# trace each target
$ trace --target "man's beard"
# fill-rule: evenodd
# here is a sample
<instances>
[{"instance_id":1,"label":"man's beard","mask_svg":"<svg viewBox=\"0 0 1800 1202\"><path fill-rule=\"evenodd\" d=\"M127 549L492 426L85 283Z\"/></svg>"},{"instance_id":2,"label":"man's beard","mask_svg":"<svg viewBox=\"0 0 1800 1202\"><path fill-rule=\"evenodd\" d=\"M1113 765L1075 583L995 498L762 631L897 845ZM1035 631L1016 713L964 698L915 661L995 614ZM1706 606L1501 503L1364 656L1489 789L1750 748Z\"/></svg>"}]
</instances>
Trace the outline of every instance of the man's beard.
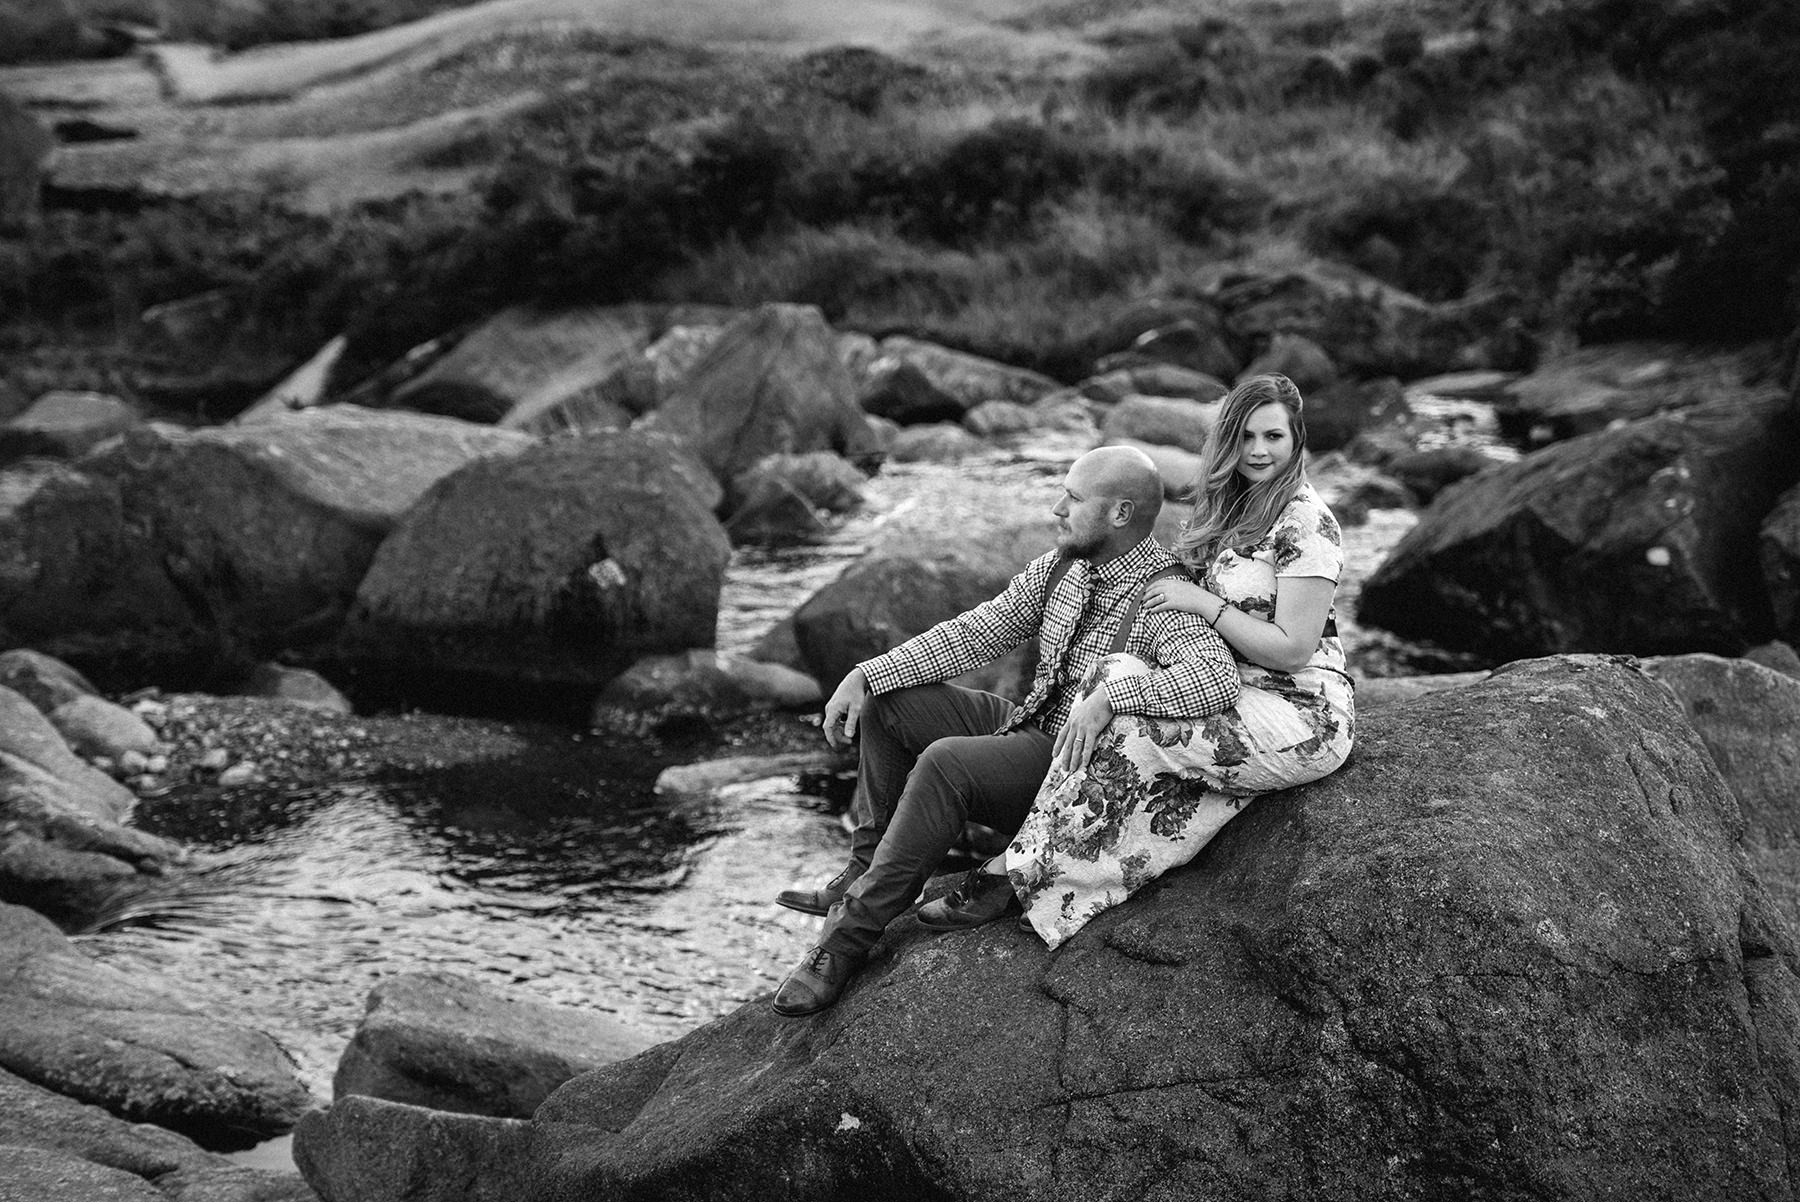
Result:
<instances>
[{"instance_id":1,"label":"man's beard","mask_svg":"<svg viewBox=\"0 0 1800 1202\"><path fill-rule=\"evenodd\" d=\"M1105 538L1103 534L1090 535L1084 538L1070 531L1059 531L1056 544L1059 551L1067 557L1086 559L1091 558L1105 546Z\"/></svg>"}]
</instances>

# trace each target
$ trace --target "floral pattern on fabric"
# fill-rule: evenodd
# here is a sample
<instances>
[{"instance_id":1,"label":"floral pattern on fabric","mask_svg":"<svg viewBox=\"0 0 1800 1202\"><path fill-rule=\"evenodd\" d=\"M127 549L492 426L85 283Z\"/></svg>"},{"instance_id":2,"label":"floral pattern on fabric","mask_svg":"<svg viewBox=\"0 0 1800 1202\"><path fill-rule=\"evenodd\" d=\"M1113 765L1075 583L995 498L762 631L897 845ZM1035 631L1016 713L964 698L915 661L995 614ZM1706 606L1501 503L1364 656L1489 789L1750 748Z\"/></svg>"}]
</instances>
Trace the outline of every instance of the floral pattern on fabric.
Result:
<instances>
[{"instance_id":1,"label":"floral pattern on fabric","mask_svg":"<svg viewBox=\"0 0 1800 1202\"><path fill-rule=\"evenodd\" d=\"M1070 774L1053 767L1006 855L1007 870L1031 924L1052 948L1165 872L1191 860L1221 828L1256 796L1321 778L1340 766L1350 751L1354 730L1353 691L1332 611L1311 662L1297 673L1277 672L1239 660L1244 687L1234 707L1204 718L1117 716L1086 766ZM1341 536L1334 517L1309 485L1305 485L1260 544L1218 555L1205 573L1205 585L1235 607L1262 620L1273 620L1280 577L1314 576L1338 580L1342 570ZM1083 695L1107 679L1150 672L1144 660L1118 653L1100 661L1084 680Z\"/></svg>"}]
</instances>

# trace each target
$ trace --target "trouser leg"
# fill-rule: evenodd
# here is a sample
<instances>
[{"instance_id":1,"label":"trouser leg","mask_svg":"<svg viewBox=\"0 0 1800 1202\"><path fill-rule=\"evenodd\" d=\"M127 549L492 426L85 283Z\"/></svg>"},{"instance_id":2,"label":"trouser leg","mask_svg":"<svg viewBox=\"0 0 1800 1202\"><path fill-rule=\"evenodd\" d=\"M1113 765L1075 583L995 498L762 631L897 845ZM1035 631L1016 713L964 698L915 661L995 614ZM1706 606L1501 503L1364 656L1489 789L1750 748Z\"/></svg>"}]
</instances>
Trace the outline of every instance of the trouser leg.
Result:
<instances>
[{"instance_id":1,"label":"trouser leg","mask_svg":"<svg viewBox=\"0 0 1800 1202\"><path fill-rule=\"evenodd\" d=\"M852 813L858 822L852 837L852 858L866 867L870 863L918 758L933 742L944 737L989 735L1003 725L1015 706L997 695L946 684L931 684L867 697L859 725L859 763L858 796Z\"/></svg>"},{"instance_id":2,"label":"trouser leg","mask_svg":"<svg viewBox=\"0 0 1800 1202\"><path fill-rule=\"evenodd\" d=\"M1052 739L1034 726L1028 725L1003 735L954 736L936 739L916 758L868 869L829 914L819 945L835 954L860 957L874 944L887 924L908 907L969 821L980 822L1008 835L1017 830L1031 806L1050 764Z\"/></svg>"}]
</instances>

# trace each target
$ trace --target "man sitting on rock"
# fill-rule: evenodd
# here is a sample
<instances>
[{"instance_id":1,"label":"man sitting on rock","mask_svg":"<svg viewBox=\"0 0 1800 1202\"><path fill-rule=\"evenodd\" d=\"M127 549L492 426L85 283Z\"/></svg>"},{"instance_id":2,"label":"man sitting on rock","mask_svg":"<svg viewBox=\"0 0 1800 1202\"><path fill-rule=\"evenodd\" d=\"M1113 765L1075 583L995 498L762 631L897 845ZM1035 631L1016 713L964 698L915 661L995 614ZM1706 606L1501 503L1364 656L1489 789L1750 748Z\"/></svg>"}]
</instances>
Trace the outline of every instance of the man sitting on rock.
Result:
<instances>
[{"instance_id":1,"label":"man sitting on rock","mask_svg":"<svg viewBox=\"0 0 1800 1202\"><path fill-rule=\"evenodd\" d=\"M822 889L784 891L779 904L827 917L819 942L781 984L772 1005L777 1014L800 1017L832 1006L888 923L908 907L970 820L1010 835L1020 827L1054 758L1080 765L1115 713L1202 717L1227 709L1237 697L1240 675L1222 638L1198 615L1175 610L1146 614L1137 607L1144 582L1175 567L1172 556L1150 536L1164 496L1160 476L1148 456L1131 447L1104 447L1085 454L1071 467L1053 511L1058 523L1057 547L1029 564L1000 595L850 670L823 711L827 740L841 747L861 733L859 784L866 816L854 831L850 863ZM930 925L941 930L977 926L1017 908L1007 876L975 869L954 893L930 905ZM1041 651L1031 690L1022 703L943 682L1003 656L1035 635ZM1153 667L1150 675L1109 681L1082 698L1079 687L1093 666L1114 650L1128 650Z\"/></svg>"}]
</instances>

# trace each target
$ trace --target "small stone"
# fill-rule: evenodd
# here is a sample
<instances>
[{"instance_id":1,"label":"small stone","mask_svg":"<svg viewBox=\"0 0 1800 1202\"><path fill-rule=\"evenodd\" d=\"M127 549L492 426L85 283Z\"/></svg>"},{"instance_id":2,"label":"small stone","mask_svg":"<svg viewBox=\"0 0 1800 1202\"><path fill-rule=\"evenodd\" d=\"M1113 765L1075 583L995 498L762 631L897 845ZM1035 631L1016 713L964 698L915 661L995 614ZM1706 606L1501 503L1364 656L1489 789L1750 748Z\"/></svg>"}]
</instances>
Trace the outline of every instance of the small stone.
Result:
<instances>
[{"instance_id":1,"label":"small stone","mask_svg":"<svg viewBox=\"0 0 1800 1202\"><path fill-rule=\"evenodd\" d=\"M124 783L136 793L143 794L153 792L161 788L162 782L160 777L146 773L129 776Z\"/></svg>"},{"instance_id":2,"label":"small stone","mask_svg":"<svg viewBox=\"0 0 1800 1202\"><path fill-rule=\"evenodd\" d=\"M118 765L112 757L102 756L94 756L89 762L97 769L110 775L117 773Z\"/></svg>"},{"instance_id":3,"label":"small stone","mask_svg":"<svg viewBox=\"0 0 1800 1202\"><path fill-rule=\"evenodd\" d=\"M120 770L129 775L145 772L149 766L149 758L141 752L134 750L127 750L118 757L117 763Z\"/></svg>"},{"instance_id":4,"label":"small stone","mask_svg":"<svg viewBox=\"0 0 1800 1202\"><path fill-rule=\"evenodd\" d=\"M146 768L150 773L159 774L167 772L169 761L167 756L163 754L157 754L148 757Z\"/></svg>"},{"instance_id":5,"label":"small stone","mask_svg":"<svg viewBox=\"0 0 1800 1202\"><path fill-rule=\"evenodd\" d=\"M232 765L221 772L218 778L218 784L224 787L236 787L254 782L258 775L256 765L247 761Z\"/></svg>"},{"instance_id":6,"label":"small stone","mask_svg":"<svg viewBox=\"0 0 1800 1202\"><path fill-rule=\"evenodd\" d=\"M223 771L230 763L230 756L222 747L212 747L203 754L199 761L199 767L206 771L219 772Z\"/></svg>"},{"instance_id":7,"label":"small stone","mask_svg":"<svg viewBox=\"0 0 1800 1202\"><path fill-rule=\"evenodd\" d=\"M135 714L149 726L160 728L169 722L169 709L165 703L146 698L138 701L130 707Z\"/></svg>"}]
</instances>

